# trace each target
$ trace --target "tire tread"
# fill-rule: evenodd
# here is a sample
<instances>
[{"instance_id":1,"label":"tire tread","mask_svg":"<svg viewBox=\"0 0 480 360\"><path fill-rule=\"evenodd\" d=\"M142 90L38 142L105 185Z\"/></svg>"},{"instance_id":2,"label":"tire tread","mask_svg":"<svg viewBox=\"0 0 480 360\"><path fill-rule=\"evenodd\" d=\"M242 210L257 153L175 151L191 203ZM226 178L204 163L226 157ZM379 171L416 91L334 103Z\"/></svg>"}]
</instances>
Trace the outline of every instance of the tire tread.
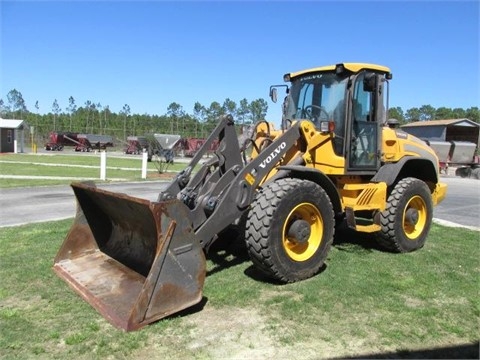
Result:
<instances>
[{"instance_id":1,"label":"tire tread","mask_svg":"<svg viewBox=\"0 0 480 360\"><path fill-rule=\"evenodd\" d=\"M279 203L285 195L297 187L304 187L310 182L305 180L288 178L289 179L281 179L274 182L270 183L260 190L251 206L247 219L245 238L249 255L254 265L265 275L285 283L294 282L303 279L293 277L276 264L271 254L269 243L269 234L272 220ZM325 192L325 196L328 200L329 214L332 223L331 225L334 232L334 216L333 207ZM327 243L324 249L325 257L329 250L333 241L333 232L332 236L326 239ZM311 274L306 274L304 278L313 276L323 265L323 261L318 265L318 269ZM324 222L330 219L323 219ZM318 188L323 192L325 190Z\"/></svg>"}]
</instances>

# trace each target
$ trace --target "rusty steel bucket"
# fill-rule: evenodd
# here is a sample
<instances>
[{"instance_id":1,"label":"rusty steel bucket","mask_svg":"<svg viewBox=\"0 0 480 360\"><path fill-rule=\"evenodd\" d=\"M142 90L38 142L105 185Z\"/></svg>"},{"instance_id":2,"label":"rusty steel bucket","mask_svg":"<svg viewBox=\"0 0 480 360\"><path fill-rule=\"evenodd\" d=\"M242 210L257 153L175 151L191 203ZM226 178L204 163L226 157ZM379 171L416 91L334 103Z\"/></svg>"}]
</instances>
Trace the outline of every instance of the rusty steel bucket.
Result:
<instances>
[{"instance_id":1,"label":"rusty steel bucket","mask_svg":"<svg viewBox=\"0 0 480 360\"><path fill-rule=\"evenodd\" d=\"M76 218L54 261L53 270L111 323L121 329L128 331L134 330L196 304L201 301L206 271L206 265L204 253L193 231L188 208L178 200L159 202L152 202L122 194L109 192L86 183L71 184L78 203Z\"/></svg>"}]
</instances>

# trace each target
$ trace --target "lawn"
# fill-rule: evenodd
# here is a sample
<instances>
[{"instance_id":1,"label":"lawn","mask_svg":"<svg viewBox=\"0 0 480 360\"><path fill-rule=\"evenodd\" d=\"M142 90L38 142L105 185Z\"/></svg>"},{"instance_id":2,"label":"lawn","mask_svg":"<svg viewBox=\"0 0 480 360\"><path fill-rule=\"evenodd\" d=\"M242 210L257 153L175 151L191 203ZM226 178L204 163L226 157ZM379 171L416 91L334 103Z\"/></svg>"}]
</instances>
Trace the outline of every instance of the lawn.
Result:
<instances>
[{"instance_id":1,"label":"lawn","mask_svg":"<svg viewBox=\"0 0 480 360\"><path fill-rule=\"evenodd\" d=\"M150 325L136 332L126 333L115 329L52 272L52 261L73 221L72 220L0 229L0 358L34 358L89 359L93 358L132 359L207 359L302 358L306 359L360 357L409 357L478 358L480 306L479 288L480 252L478 232L462 229L452 229L434 224L425 247L419 251L408 254L392 254L379 250L370 239L345 229L338 231L325 268L320 274L306 281L287 285L274 284L261 277L254 269L241 244L217 242L208 257L204 301L194 308Z\"/></svg>"},{"instance_id":2,"label":"lawn","mask_svg":"<svg viewBox=\"0 0 480 360\"><path fill-rule=\"evenodd\" d=\"M199 305L133 333L125 333L114 328L55 276L51 268L54 257L67 233L72 220L0 229L0 358L32 358L87 359L105 357L117 359L184 359L303 358L308 359L353 357L478 358L480 307L480 261L479 232L461 229L452 229L434 224L425 248L410 254L397 255L380 251L371 240L362 235L343 229L338 232L325 269L318 276L303 282L286 285L273 284L256 273L241 244L216 242L208 257L204 299ZM99 154L77 155L1 155L0 160L0 175L68 177L68 180L0 179L0 187L69 184L72 177L99 177ZM107 179L140 180L141 158L114 157L109 155L107 162ZM153 162L148 165L150 178L159 173ZM186 164L174 164L169 170L179 171Z\"/></svg>"}]
</instances>

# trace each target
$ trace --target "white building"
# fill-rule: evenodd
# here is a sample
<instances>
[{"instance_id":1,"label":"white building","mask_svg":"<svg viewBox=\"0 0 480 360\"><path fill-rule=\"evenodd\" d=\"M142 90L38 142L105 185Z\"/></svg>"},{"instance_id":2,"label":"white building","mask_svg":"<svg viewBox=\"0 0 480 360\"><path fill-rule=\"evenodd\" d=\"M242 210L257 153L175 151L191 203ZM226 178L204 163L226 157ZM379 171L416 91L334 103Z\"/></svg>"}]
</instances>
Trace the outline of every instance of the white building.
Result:
<instances>
[{"instance_id":1,"label":"white building","mask_svg":"<svg viewBox=\"0 0 480 360\"><path fill-rule=\"evenodd\" d=\"M24 153L24 145L25 139L24 130L28 128L28 126L24 120L10 119L4 119L0 118L0 153L17 152Z\"/></svg>"}]
</instances>

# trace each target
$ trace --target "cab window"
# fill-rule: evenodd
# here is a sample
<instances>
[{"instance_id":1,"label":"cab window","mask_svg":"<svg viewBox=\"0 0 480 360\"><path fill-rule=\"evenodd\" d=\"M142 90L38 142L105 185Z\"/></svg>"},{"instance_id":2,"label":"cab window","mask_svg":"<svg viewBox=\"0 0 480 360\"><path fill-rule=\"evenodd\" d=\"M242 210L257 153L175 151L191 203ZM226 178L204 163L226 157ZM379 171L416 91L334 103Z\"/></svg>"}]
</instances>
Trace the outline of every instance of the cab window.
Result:
<instances>
[{"instance_id":1,"label":"cab window","mask_svg":"<svg viewBox=\"0 0 480 360\"><path fill-rule=\"evenodd\" d=\"M365 73L362 73L357 76L354 87L353 97L351 105L351 111L352 119L350 139L349 164L349 168L370 169L376 168L378 164L377 150L378 128L374 115L372 101L374 93L365 91L363 86Z\"/></svg>"}]
</instances>

